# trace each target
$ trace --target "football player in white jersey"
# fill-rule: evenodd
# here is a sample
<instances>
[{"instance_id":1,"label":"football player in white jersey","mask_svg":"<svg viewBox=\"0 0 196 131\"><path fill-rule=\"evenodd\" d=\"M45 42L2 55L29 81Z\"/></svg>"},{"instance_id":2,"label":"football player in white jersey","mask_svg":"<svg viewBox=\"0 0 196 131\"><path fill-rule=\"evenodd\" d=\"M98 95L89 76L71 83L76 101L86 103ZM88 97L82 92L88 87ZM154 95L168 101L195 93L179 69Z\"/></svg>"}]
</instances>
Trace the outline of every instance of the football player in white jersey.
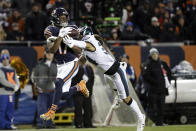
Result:
<instances>
[{"instance_id":1,"label":"football player in white jersey","mask_svg":"<svg viewBox=\"0 0 196 131\"><path fill-rule=\"evenodd\" d=\"M90 27L83 27L80 31L82 38L81 40L75 40L69 36L65 36L63 40L65 44L71 48L76 47L78 47L84 50L83 52L85 56L88 60L96 65L101 67L106 75L108 75L113 81L117 89L119 96L135 113L138 119L137 130L138 131L143 131L145 124L145 116L141 111L138 106L138 105L134 99L130 97L129 93L129 89L126 74L126 68L127 64L124 62L119 62L115 60L112 55L109 54L104 47L103 48L104 43L101 37L97 35L94 35Z\"/></svg>"}]
</instances>

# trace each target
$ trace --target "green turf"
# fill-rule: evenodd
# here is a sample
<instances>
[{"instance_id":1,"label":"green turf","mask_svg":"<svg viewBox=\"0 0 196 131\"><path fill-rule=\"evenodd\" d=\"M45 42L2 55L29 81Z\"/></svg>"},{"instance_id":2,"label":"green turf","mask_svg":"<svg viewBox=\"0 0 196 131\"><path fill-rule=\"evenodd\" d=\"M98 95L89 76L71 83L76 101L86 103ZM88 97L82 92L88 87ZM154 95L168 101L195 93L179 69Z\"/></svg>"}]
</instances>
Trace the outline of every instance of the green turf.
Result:
<instances>
[{"instance_id":1,"label":"green turf","mask_svg":"<svg viewBox=\"0 0 196 131\"><path fill-rule=\"evenodd\" d=\"M51 129L48 131L75 131L79 130L84 131L136 131L136 127L103 127L93 128L75 129L71 127L66 127L58 126L57 129ZM196 131L196 125L178 125L174 126L164 126L160 127L156 126L154 127L146 126L144 130L145 131ZM24 125L26 126L18 126L19 128L19 130L26 131L36 131L37 129L30 127L32 126L28 126ZM49 130L47 129L42 129L45 130Z\"/></svg>"}]
</instances>

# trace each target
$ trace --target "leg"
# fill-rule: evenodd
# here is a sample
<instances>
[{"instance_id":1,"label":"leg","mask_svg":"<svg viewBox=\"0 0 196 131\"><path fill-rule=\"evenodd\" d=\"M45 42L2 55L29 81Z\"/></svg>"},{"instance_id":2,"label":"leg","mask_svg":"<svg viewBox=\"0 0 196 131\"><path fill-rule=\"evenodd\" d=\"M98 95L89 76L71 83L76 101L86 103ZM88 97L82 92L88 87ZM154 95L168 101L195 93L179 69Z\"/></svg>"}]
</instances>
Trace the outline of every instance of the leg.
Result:
<instances>
[{"instance_id":1,"label":"leg","mask_svg":"<svg viewBox=\"0 0 196 131\"><path fill-rule=\"evenodd\" d=\"M5 128L6 122L6 117L5 119L7 105L8 103L8 98L9 100L8 95L0 95L0 129L5 129L6 127Z\"/></svg>"},{"instance_id":2,"label":"leg","mask_svg":"<svg viewBox=\"0 0 196 131\"><path fill-rule=\"evenodd\" d=\"M55 91L54 95L53 102L54 105L58 105L59 102L62 96L62 88L64 84L64 81L62 79L58 78L57 78L55 82Z\"/></svg>"},{"instance_id":3,"label":"leg","mask_svg":"<svg viewBox=\"0 0 196 131\"><path fill-rule=\"evenodd\" d=\"M9 95L9 99L6 111L6 117L5 115L6 121L6 127L7 129L11 129L12 128L11 125L13 124L13 120L14 106L14 95Z\"/></svg>"},{"instance_id":4,"label":"leg","mask_svg":"<svg viewBox=\"0 0 196 131\"><path fill-rule=\"evenodd\" d=\"M91 127L92 127L92 108L91 97L87 98L84 98L84 104L83 105L84 113L83 117L84 115L84 127L88 127L86 128Z\"/></svg>"},{"instance_id":5,"label":"leg","mask_svg":"<svg viewBox=\"0 0 196 131\"><path fill-rule=\"evenodd\" d=\"M134 111L138 119L138 124L137 131L143 131L143 130L145 123L145 116L146 115L142 114L141 110L140 110L138 105L135 100L130 97L129 94L129 90L126 74L125 69L127 69L122 66L125 66L121 64L120 68L119 68L117 73L115 73L112 77L117 88L118 93L121 98L132 110L133 111Z\"/></svg>"},{"instance_id":6,"label":"leg","mask_svg":"<svg viewBox=\"0 0 196 131\"><path fill-rule=\"evenodd\" d=\"M161 94L157 96L157 112L156 110L157 114L157 125L163 125L163 121L164 119L163 115L165 100L165 95L163 94Z\"/></svg>"},{"instance_id":7,"label":"leg","mask_svg":"<svg viewBox=\"0 0 196 131\"><path fill-rule=\"evenodd\" d=\"M121 99L123 99L124 102L135 112L138 119L144 118L143 117L143 116L135 100L129 96L129 89L127 80L125 71L121 68L119 68L118 72L113 75L113 78L115 85L117 88L118 93Z\"/></svg>"},{"instance_id":8,"label":"leg","mask_svg":"<svg viewBox=\"0 0 196 131\"><path fill-rule=\"evenodd\" d=\"M150 119L155 123L156 123L156 116L157 118L156 109L157 109L156 104L156 99L157 99L155 95L151 94L149 94L148 99L147 114Z\"/></svg>"},{"instance_id":9,"label":"leg","mask_svg":"<svg viewBox=\"0 0 196 131\"><path fill-rule=\"evenodd\" d=\"M47 100L47 109L50 108L51 104L52 106L52 101L54 98L54 92L50 92L52 93L48 93ZM48 120L46 123L46 128L55 128L55 125L52 120ZM47 111L47 110L46 109L46 111Z\"/></svg>"},{"instance_id":10,"label":"leg","mask_svg":"<svg viewBox=\"0 0 196 131\"><path fill-rule=\"evenodd\" d=\"M76 89L77 89L82 92L82 93L88 97L89 95L88 88L87 90L86 85L83 79L76 87L70 88L71 86L71 79L77 74L78 70L78 66L77 62L72 61L72 62L67 63L62 65L57 66L58 70L57 75L57 79L55 83L55 92L54 96L53 103L50 109L47 113L41 115L40 117L45 120L47 120L54 119L57 106L64 92L75 93Z\"/></svg>"},{"instance_id":11,"label":"leg","mask_svg":"<svg viewBox=\"0 0 196 131\"><path fill-rule=\"evenodd\" d=\"M53 103L54 105L58 105L59 102L62 96L62 93L65 92L69 92L69 90L71 86L71 79L77 74L78 70L78 66L77 62L71 61L73 62L69 62L65 64L59 65L57 65L57 79L55 83L55 93Z\"/></svg>"},{"instance_id":12,"label":"leg","mask_svg":"<svg viewBox=\"0 0 196 131\"><path fill-rule=\"evenodd\" d=\"M44 113L48 111L47 102L47 93L39 93L37 97L37 128L44 128L45 125L44 124L42 118L41 120L39 116Z\"/></svg>"},{"instance_id":13,"label":"leg","mask_svg":"<svg viewBox=\"0 0 196 131\"><path fill-rule=\"evenodd\" d=\"M83 127L83 115L82 114L83 110L82 109L84 101L84 96L81 95L83 94L77 93L74 95L73 96L75 107L75 114L74 123L76 127L77 128L79 128Z\"/></svg>"},{"instance_id":14,"label":"leg","mask_svg":"<svg viewBox=\"0 0 196 131\"><path fill-rule=\"evenodd\" d=\"M53 103L50 109L47 113L40 115L40 119L41 118L44 120L48 120L53 119L55 118L55 114L57 107L58 104L62 96L62 87L64 83L64 81L62 79L58 78L57 77L55 84L55 91L54 96Z\"/></svg>"}]
</instances>

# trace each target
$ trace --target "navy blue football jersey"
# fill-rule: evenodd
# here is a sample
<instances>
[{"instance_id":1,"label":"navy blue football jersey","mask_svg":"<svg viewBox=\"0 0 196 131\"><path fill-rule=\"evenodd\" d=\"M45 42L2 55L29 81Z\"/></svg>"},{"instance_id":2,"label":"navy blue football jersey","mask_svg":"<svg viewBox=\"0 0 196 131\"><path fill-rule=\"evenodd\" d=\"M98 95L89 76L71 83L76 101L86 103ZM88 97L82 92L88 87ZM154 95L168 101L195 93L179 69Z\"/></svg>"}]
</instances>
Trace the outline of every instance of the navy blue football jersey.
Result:
<instances>
[{"instance_id":1,"label":"navy blue football jersey","mask_svg":"<svg viewBox=\"0 0 196 131\"><path fill-rule=\"evenodd\" d=\"M66 44L62 43L60 44L62 45L60 45L58 50L57 51L54 55L54 57L57 62L57 64L60 64L69 62L75 59L76 58L76 54L74 53L72 49L64 45ZM44 32L44 35L54 36L58 36L59 32L60 29L58 27L51 25L47 27L46 28Z\"/></svg>"}]
</instances>

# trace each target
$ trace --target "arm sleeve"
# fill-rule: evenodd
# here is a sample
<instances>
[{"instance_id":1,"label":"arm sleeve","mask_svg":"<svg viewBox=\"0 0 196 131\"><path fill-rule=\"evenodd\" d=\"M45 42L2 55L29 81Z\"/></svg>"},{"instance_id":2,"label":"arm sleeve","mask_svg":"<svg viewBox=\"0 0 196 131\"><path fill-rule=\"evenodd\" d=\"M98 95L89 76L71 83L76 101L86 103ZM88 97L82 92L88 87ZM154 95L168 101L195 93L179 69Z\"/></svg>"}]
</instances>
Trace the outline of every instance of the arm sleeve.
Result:
<instances>
[{"instance_id":1,"label":"arm sleeve","mask_svg":"<svg viewBox=\"0 0 196 131\"><path fill-rule=\"evenodd\" d=\"M2 70L0 70L0 82L3 86L13 88L15 87L15 85L6 80L5 76Z\"/></svg>"}]
</instances>

